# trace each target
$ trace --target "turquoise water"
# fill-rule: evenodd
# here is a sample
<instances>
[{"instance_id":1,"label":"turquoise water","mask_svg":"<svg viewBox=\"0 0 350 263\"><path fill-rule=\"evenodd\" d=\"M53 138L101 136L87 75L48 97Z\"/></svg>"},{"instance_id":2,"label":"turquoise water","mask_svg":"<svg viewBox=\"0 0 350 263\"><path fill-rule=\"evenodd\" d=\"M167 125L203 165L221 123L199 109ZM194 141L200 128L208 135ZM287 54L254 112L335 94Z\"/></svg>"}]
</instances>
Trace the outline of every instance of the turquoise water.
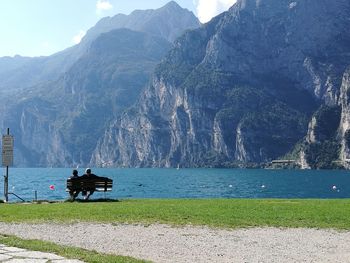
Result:
<instances>
[{"instance_id":1,"label":"turquoise water","mask_svg":"<svg viewBox=\"0 0 350 263\"><path fill-rule=\"evenodd\" d=\"M233 198L350 198L350 171L338 170L331 171L289 170L213 169L100 169L96 168L92 171L98 175L112 178L114 182L113 191L105 194L107 198ZM71 169L41 168L24 169L20 168L9 168L9 191L15 193L29 202L34 199L34 191L37 191L37 199L42 200L64 200L68 198L65 188L66 180L71 174ZM0 199L3 199L4 181L1 177L0 188ZM95 193L91 198L101 198L105 197L104 193ZM15 196L9 195L10 201L18 201ZM80 168L79 175L83 174L84 170ZM54 186L53 191L49 186Z\"/></svg>"}]
</instances>

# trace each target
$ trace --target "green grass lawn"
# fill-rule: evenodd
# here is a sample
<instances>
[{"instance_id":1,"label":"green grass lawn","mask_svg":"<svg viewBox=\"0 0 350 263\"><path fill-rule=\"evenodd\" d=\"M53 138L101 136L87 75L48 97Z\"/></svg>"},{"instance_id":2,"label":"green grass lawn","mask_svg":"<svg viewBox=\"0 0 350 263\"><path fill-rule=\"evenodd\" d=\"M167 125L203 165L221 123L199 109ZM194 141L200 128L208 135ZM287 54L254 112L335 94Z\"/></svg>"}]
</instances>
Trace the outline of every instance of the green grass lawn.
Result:
<instances>
[{"instance_id":1,"label":"green grass lawn","mask_svg":"<svg viewBox=\"0 0 350 263\"><path fill-rule=\"evenodd\" d=\"M55 244L51 242L42 241L38 240L24 240L13 236L1 235L0 233L0 244L4 244L8 246L12 246L26 249L30 250L37 251L52 253L65 257L69 259L78 259L85 262L90 263L141 263L147 261L138 260L130 257L126 257L106 254L99 253L95 251L91 251L83 249L60 245Z\"/></svg>"},{"instance_id":2,"label":"green grass lawn","mask_svg":"<svg viewBox=\"0 0 350 263\"><path fill-rule=\"evenodd\" d=\"M205 199L189 200L185 199L169 200L146 199L144 200L123 200L119 202L71 202L42 204L0 204L0 221L5 222L83 222L126 223L141 223L146 224L161 223L175 225L204 225L212 227L227 228L256 227L297 227L320 228L350 229L350 199L334 200L309 200L255 199Z\"/></svg>"}]
</instances>

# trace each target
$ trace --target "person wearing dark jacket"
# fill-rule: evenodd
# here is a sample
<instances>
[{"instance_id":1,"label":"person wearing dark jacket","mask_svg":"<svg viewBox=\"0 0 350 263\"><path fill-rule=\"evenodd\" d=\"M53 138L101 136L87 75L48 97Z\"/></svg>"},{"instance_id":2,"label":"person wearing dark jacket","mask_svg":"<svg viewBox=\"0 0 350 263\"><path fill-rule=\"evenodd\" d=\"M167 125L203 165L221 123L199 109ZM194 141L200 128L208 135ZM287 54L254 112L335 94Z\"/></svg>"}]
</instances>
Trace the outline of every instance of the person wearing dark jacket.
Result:
<instances>
[{"instance_id":1,"label":"person wearing dark jacket","mask_svg":"<svg viewBox=\"0 0 350 263\"><path fill-rule=\"evenodd\" d=\"M89 188L91 189L84 189L82 192L82 194L84 198L84 200L88 200L90 196L94 193L95 189L93 188ZM98 176L92 173L90 168L87 168L84 175L83 175L79 178L84 179L94 178L98 177Z\"/></svg>"},{"instance_id":2,"label":"person wearing dark jacket","mask_svg":"<svg viewBox=\"0 0 350 263\"><path fill-rule=\"evenodd\" d=\"M69 189L69 193L70 195L72 200L74 201L77 196L79 195L80 191L81 190L75 189L71 189L70 191ZM74 169L72 172L72 175L70 177L71 180L74 180L79 178L78 173L78 171Z\"/></svg>"}]
</instances>

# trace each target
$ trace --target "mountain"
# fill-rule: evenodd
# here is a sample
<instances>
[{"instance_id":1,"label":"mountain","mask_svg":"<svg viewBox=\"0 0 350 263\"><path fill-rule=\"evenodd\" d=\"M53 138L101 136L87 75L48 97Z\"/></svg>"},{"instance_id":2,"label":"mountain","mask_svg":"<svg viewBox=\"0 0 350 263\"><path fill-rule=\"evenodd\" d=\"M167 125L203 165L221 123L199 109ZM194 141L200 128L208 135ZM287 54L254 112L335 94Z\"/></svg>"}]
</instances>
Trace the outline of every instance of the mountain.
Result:
<instances>
[{"instance_id":1,"label":"mountain","mask_svg":"<svg viewBox=\"0 0 350 263\"><path fill-rule=\"evenodd\" d=\"M136 10L129 15L119 14L113 17L107 17L100 20L94 27L89 30L84 38L83 43L95 38L99 34L110 31L117 28L125 28L137 31L146 32L166 39L170 42L172 42L186 30L194 29L199 27L200 23L193 13L186 9L181 8L176 2L172 1L160 8L155 10Z\"/></svg>"},{"instance_id":2,"label":"mountain","mask_svg":"<svg viewBox=\"0 0 350 263\"><path fill-rule=\"evenodd\" d=\"M0 107L0 123L3 128L10 127L11 133L16 137L15 150L15 165L20 166L72 166L88 164L99 139L103 134L110 121L120 117L121 113L135 103L141 91L148 82L151 74L156 66L171 48L173 44L158 31L149 32L133 30L122 26L114 30L113 27L103 30L91 37L90 33L79 45L46 58L37 58L38 60L47 59L47 68L55 74L56 78L37 81L35 85L22 75L28 87L19 89L10 96L6 94L1 95L8 102ZM182 21L172 26L166 25L169 36L174 36L187 29L193 27L192 20L187 24L181 20L184 13L184 21L188 18L189 12L181 8L173 2L149 15L150 22L163 24L161 18L165 16ZM32 71L37 70L32 59L17 57L0 59L0 72L3 65L9 65L14 62L11 70L15 70L21 62ZM66 59L70 60L68 64L62 63L60 69L58 62L53 68L48 67L51 62L62 61ZM133 21L144 18L143 12L148 13L153 11L138 11L138 16L133 15ZM19 75L12 75L14 79L20 78L21 70L17 68ZM195 22L199 22L191 12Z\"/></svg>"},{"instance_id":3,"label":"mountain","mask_svg":"<svg viewBox=\"0 0 350 263\"><path fill-rule=\"evenodd\" d=\"M8 57L0 58L0 79L2 80L0 84L0 92L16 92L21 89L31 87L41 83L57 80L62 74L66 73L75 62L90 48L90 44L100 35L116 29L126 28L135 31L143 32L151 34L155 36L164 38L171 42L187 30L199 27L200 23L193 13L180 7L176 2L170 2L161 8L154 10L138 10L133 12L129 15L119 14L112 17L107 17L100 20L94 27L90 29L82 40L80 44L74 46L48 57L38 57L32 58L16 56L14 58Z\"/></svg>"},{"instance_id":4,"label":"mountain","mask_svg":"<svg viewBox=\"0 0 350 263\"><path fill-rule=\"evenodd\" d=\"M23 57L19 56L11 57L0 57L0 76L1 80L0 87L0 93L3 93L7 95L44 82L55 80L62 74L67 71L72 64L78 59L78 55L74 52L78 46L76 46L48 57Z\"/></svg>"},{"instance_id":5,"label":"mountain","mask_svg":"<svg viewBox=\"0 0 350 263\"><path fill-rule=\"evenodd\" d=\"M232 8L198 29L187 32L176 41L174 47L157 67L150 83L142 93L138 102L134 107L124 113L121 119L115 119L99 142L91 161L95 165L134 167L174 167L179 164L184 167L223 166L246 166L250 163L261 164L280 158L294 158L299 166L315 168L333 168L336 163L346 166L350 155L350 119L349 96L350 36L348 32L350 24L350 2L346 0L278 0L239 0Z\"/></svg>"}]
</instances>

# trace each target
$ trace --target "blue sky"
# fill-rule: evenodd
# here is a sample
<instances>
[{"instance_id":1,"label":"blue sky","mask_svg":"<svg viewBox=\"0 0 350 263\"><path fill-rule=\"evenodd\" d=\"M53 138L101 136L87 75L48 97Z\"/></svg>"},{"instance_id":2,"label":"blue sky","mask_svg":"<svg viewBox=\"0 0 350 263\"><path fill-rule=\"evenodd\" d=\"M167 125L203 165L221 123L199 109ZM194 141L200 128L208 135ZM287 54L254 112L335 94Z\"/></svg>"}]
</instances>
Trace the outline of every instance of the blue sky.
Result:
<instances>
[{"instance_id":1,"label":"blue sky","mask_svg":"<svg viewBox=\"0 0 350 263\"><path fill-rule=\"evenodd\" d=\"M62 50L77 43L87 30L96 24L99 19L106 16L112 16L118 13L128 14L136 9L152 9L159 8L171 0L0 0L0 33L1 37L0 48L0 57L5 56L13 56L17 54L24 56L34 56L49 55ZM192 11L199 17L202 22L206 22L216 15L228 9L236 0L175 0L179 5Z\"/></svg>"}]
</instances>

